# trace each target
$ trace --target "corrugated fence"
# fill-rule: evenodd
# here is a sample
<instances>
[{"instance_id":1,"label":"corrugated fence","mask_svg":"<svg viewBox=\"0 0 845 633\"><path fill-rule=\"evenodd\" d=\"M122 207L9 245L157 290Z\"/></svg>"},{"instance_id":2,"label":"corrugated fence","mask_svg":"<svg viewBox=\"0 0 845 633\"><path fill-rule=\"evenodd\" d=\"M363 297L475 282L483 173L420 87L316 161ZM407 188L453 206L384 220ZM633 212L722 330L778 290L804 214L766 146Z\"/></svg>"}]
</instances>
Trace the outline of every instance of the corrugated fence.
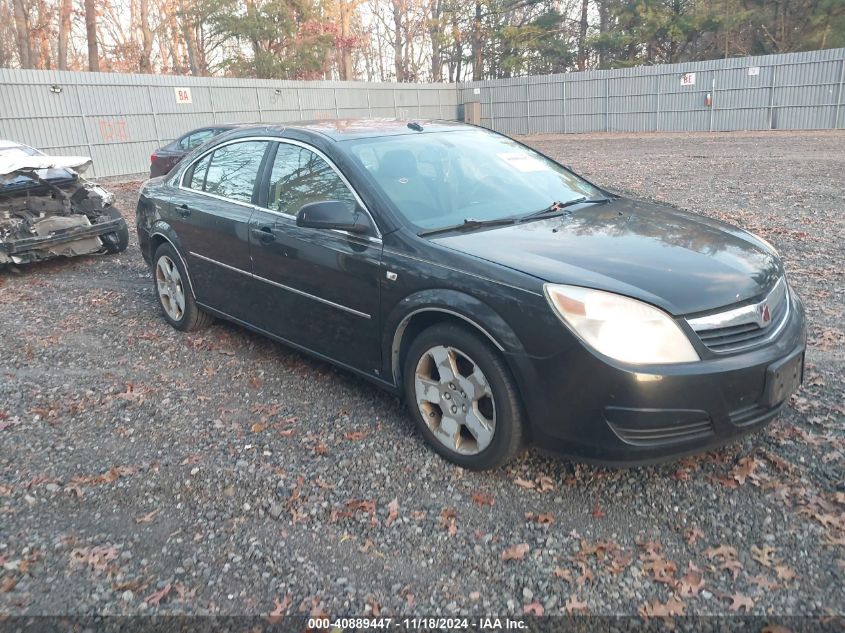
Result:
<instances>
[{"instance_id":1,"label":"corrugated fence","mask_svg":"<svg viewBox=\"0 0 845 633\"><path fill-rule=\"evenodd\" d=\"M153 150L190 129L215 123L282 122L326 118L385 117L455 119L462 103L481 102L482 125L510 134L601 132L696 131L845 128L845 48L820 51L635 68L449 84L399 84L348 82L308 82L0 69L0 136L33 145L50 153L91 155L95 162L93 175L112 176L142 173L148 169L148 157Z\"/></svg>"},{"instance_id":2,"label":"corrugated fence","mask_svg":"<svg viewBox=\"0 0 845 633\"><path fill-rule=\"evenodd\" d=\"M459 85L459 103L481 102L482 125L508 134L677 131L706 131L845 128L845 96L842 91L845 74L845 48L818 51L600 71L594 71L463 83Z\"/></svg>"},{"instance_id":3,"label":"corrugated fence","mask_svg":"<svg viewBox=\"0 0 845 633\"><path fill-rule=\"evenodd\" d=\"M457 111L455 86L444 84L403 84L344 82L310 82L190 77L0 69L0 137L26 143L52 154L87 155L94 159L93 175L102 177L144 173L149 170L149 155L157 148L191 129L216 123L290 122L310 119L386 117L455 119Z\"/></svg>"}]
</instances>

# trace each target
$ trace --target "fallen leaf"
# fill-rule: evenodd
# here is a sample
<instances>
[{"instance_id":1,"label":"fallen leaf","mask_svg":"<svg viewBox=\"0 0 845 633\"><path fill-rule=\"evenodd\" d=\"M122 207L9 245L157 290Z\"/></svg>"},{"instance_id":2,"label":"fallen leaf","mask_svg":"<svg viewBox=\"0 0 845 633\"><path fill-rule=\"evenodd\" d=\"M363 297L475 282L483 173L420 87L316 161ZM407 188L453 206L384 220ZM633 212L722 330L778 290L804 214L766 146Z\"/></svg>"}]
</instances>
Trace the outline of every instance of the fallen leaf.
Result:
<instances>
[{"instance_id":1,"label":"fallen leaf","mask_svg":"<svg viewBox=\"0 0 845 633\"><path fill-rule=\"evenodd\" d=\"M571 583L573 579L572 572L568 569L561 567L556 567L553 573L555 577L559 578L567 582Z\"/></svg>"},{"instance_id":2,"label":"fallen leaf","mask_svg":"<svg viewBox=\"0 0 845 633\"><path fill-rule=\"evenodd\" d=\"M591 514L595 518L601 518L605 517L605 513L601 507L597 504L596 504L593 509Z\"/></svg>"},{"instance_id":3,"label":"fallen leaf","mask_svg":"<svg viewBox=\"0 0 845 633\"><path fill-rule=\"evenodd\" d=\"M647 619L653 617L669 617L673 616L684 615L685 611L685 605L681 602L674 598L670 598L665 604L656 599L651 602L645 604L640 607L638 612L642 617Z\"/></svg>"},{"instance_id":4,"label":"fallen leaf","mask_svg":"<svg viewBox=\"0 0 845 633\"><path fill-rule=\"evenodd\" d=\"M684 531L684 538L686 542L690 545L694 545L696 541L697 541L705 537L703 533L698 527L694 526Z\"/></svg>"},{"instance_id":5,"label":"fallen leaf","mask_svg":"<svg viewBox=\"0 0 845 633\"><path fill-rule=\"evenodd\" d=\"M720 547L705 549L704 554L711 559L715 557L729 558L733 559L737 557L737 552L734 547L723 545L718 546Z\"/></svg>"},{"instance_id":6,"label":"fallen leaf","mask_svg":"<svg viewBox=\"0 0 845 633\"><path fill-rule=\"evenodd\" d=\"M546 492L551 491L555 489L554 480L550 477L545 475L541 475L536 479L537 487L538 492Z\"/></svg>"},{"instance_id":7,"label":"fallen leaf","mask_svg":"<svg viewBox=\"0 0 845 633\"><path fill-rule=\"evenodd\" d=\"M367 433L362 431L355 431L353 432L347 432L344 436L345 439L349 441L360 441L367 437Z\"/></svg>"},{"instance_id":8,"label":"fallen leaf","mask_svg":"<svg viewBox=\"0 0 845 633\"><path fill-rule=\"evenodd\" d=\"M677 585L678 594L683 597L693 597L697 596L703 588L705 584L703 576L697 568L693 569L694 565L690 564L690 568L684 576L679 581Z\"/></svg>"},{"instance_id":9,"label":"fallen leaf","mask_svg":"<svg viewBox=\"0 0 845 633\"><path fill-rule=\"evenodd\" d=\"M476 492L472 494L471 498L473 502L479 505L495 506L495 499L491 496L487 494L479 492Z\"/></svg>"},{"instance_id":10,"label":"fallen leaf","mask_svg":"<svg viewBox=\"0 0 845 633\"><path fill-rule=\"evenodd\" d=\"M526 543L521 543L505 549L502 553L501 558L504 561L515 560L522 561L530 549L530 546Z\"/></svg>"},{"instance_id":11,"label":"fallen leaf","mask_svg":"<svg viewBox=\"0 0 845 633\"><path fill-rule=\"evenodd\" d=\"M251 431L254 433L260 433L264 431L267 427L267 425L262 423L254 423L251 427Z\"/></svg>"},{"instance_id":12,"label":"fallen leaf","mask_svg":"<svg viewBox=\"0 0 845 633\"><path fill-rule=\"evenodd\" d=\"M542 605L538 602L532 602L534 603L527 604L523 606L523 614L527 615L542 616L544 615L544 609Z\"/></svg>"},{"instance_id":13,"label":"fallen leaf","mask_svg":"<svg viewBox=\"0 0 845 633\"><path fill-rule=\"evenodd\" d=\"M155 592L146 598L145 599L146 603L152 606L159 606L161 601L170 593L172 587L170 583L168 583L159 591Z\"/></svg>"},{"instance_id":14,"label":"fallen leaf","mask_svg":"<svg viewBox=\"0 0 845 633\"><path fill-rule=\"evenodd\" d=\"M776 565L775 569L777 576L780 579L788 582L794 580L799 577L797 573L786 565Z\"/></svg>"},{"instance_id":15,"label":"fallen leaf","mask_svg":"<svg viewBox=\"0 0 845 633\"><path fill-rule=\"evenodd\" d=\"M516 477L514 481L516 485L526 489L535 489L535 483L531 481L526 480L520 477Z\"/></svg>"},{"instance_id":16,"label":"fallen leaf","mask_svg":"<svg viewBox=\"0 0 845 633\"><path fill-rule=\"evenodd\" d=\"M737 612L742 609L749 613L753 609L754 603L752 599L740 593L738 593L726 596L732 601L728 608L730 611Z\"/></svg>"},{"instance_id":17,"label":"fallen leaf","mask_svg":"<svg viewBox=\"0 0 845 633\"><path fill-rule=\"evenodd\" d=\"M15 588L17 583L15 578L11 575L5 575L0 582L0 593L6 593L11 592Z\"/></svg>"},{"instance_id":18,"label":"fallen leaf","mask_svg":"<svg viewBox=\"0 0 845 633\"><path fill-rule=\"evenodd\" d=\"M526 512L525 515L526 521L536 523L542 525L550 525L554 523L554 518L552 513L542 513L536 514L532 512Z\"/></svg>"},{"instance_id":19,"label":"fallen leaf","mask_svg":"<svg viewBox=\"0 0 845 633\"><path fill-rule=\"evenodd\" d=\"M777 562L774 558L776 551L773 547L766 545L759 547L752 545L751 548L751 557L765 567L772 567Z\"/></svg>"},{"instance_id":20,"label":"fallen leaf","mask_svg":"<svg viewBox=\"0 0 845 633\"><path fill-rule=\"evenodd\" d=\"M152 523L156 515L159 513L160 509L156 509L148 513L135 518L136 523L140 524L145 523Z\"/></svg>"},{"instance_id":21,"label":"fallen leaf","mask_svg":"<svg viewBox=\"0 0 845 633\"><path fill-rule=\"evenodd\" d=\"M565 611L569 614L576 612L586 612L588 608L587 603L580 601L573 593L567 600L564 606Z\"/></svg>"},{"instance_id":22,"label":"fallen leaf","mask_svg":"<svg viewBox=\"0 0 845 633\"><path fill-rule=\"evenodd\" d=\"M394 498L388 505L388 516L386 522L386 526L390 526L397 520L399 513L399 505L398 498Z\"/></svg>"}]
</instances>

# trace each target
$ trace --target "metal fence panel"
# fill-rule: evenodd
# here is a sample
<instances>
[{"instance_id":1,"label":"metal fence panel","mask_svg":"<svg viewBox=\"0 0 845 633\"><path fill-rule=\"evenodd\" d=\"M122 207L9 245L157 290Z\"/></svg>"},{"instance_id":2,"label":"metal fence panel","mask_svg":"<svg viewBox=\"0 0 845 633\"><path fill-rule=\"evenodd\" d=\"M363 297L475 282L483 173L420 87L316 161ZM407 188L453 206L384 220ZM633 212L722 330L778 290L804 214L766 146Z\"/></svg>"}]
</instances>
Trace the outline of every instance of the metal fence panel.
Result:
<instances>
[{"instance_id":1,"label":"metal fence panel","mask_svg":"<svg viewBox=\"0 0 845 633\"><path fill-rule=\"evenodd\" d=\"M217 123L281 123L312 119L386 117L421 117L455 120L458 99L455 85L391 84L354 82L313 82L166 76L0 69L0 138L8 138L29 144L54 154L90 155L95 162L90 172L95 176L114 176L144 173L148 169L150 152L191 129ZM190 90L190 99L179 99L177 90Z\"/></svg>"},{"instance_id":2,"label":"metal fence panel","mask_svg":"<svg viewBox=\"0 0 845 633\"><path fill-rule=\"evenodd\" d=\"M844 110L845 49L836 49L656 66L467 82L457 85L456 94L460 103L481 102L483 125L507 133L695 131L720 131L754 129L820 129L843 128Z\"/></svg>"},{"instance_id":3,"label":"metal fence panel","mask_svg":"<svg viewBox=\"0 0 845 633\"><path fill-rule=\"evenodd\" d=\"M150 152L190 129L216 123L279 123L328 118L398 117L456 119L459 103L481 102L481 125L510 134L605 132L698 131L845 128L845 48L678 64L446 84L398 84L324 81L314 82L0 69L0 137L14 138L53 153L89 154L95 161L93 174L103 176L144 173ZM179 99L177 90L190 89L190 99Z\"/></svg>"}]
</instances>

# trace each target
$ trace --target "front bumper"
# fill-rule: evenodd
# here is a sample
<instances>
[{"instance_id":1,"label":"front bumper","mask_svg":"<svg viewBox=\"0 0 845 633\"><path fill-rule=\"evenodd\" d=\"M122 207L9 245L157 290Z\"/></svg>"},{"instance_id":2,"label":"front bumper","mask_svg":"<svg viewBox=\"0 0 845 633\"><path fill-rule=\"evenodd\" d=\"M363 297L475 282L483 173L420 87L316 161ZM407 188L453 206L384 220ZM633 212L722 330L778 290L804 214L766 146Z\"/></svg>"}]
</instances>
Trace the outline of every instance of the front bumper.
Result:
<instances>
[{"instance_id":1,"label":"front bumper","mask_svg":"<svg viewBox=\"0 0 845 633\"><path fill-rule=\"evenodd\" d=\"M614 365L599 357L582 345L576 345L557 355L546 358L512 357L530 422L533 442L539 448L584 461L622 466L657 462L721 446L763 426L777 415L791 395L790 383L775 385L774 369L783 367L800 372L806 341L804 306L793 293L794 305L789 320L777 338L763 347L743 353L690 363L646 368L639 372L629 366Z\"/></svg>"},{"instance_id":2,"label":"front bumper","mask_svg":"<svg viewBox=\"0 0 845 633\"><path fill-rule=\"evenodd\" d=\"M11 261L17 263L23 263L45 259L56 255L55 250L63 245L86 240L117 232L126 228L126 222L122 217L99 222L89 226L83 226L55 232L51 235L43 237L36 236L19 239L8 239L0 242L0 261Z\"/></svg>"}]
</instances>

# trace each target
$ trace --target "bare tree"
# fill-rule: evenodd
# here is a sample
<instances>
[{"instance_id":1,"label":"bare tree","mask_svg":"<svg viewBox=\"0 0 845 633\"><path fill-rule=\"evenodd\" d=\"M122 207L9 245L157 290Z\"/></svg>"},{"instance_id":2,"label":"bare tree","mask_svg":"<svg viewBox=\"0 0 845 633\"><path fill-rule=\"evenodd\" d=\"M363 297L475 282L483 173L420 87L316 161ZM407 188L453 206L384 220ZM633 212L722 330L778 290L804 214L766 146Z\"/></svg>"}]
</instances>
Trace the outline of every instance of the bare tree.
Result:
<instances>
[{"instance_id":1,"label":"bare tree","mask_svg":"<svg viewBox=\"0 0 845 633\"><path fill-rule=\"evenodd\" d=\"M33 58L30 41L30 26L27 17L27 8L23 0L12 0L15 26L15 31L18 49L18 53L20 64L22 68L33 68L32 57Z\"/></svg>"},{"instance_id":2,"label":"bare tree","mask_svg":"<svg viewBox=\"0 0 845 633\"><path fill-rule=\"evenodd\" d=\"M57 62L59 70L68 70L68 65L67 60L70 34L71 28L72 0L61 0L59 23L59 28L57 52Z\"/></svg>"},{"instance_id":3,"label":"bare tree","mask_svg":"<svg viewBox=\"0 0 845 633\"><path fill-rule=\"evenodd\" d=\"M89 71L98 72L100 68L97 34L97 13L96 0L84 0L85 20L87 42L88 58L88 65Z\"/></svg>"}]
</instances>

